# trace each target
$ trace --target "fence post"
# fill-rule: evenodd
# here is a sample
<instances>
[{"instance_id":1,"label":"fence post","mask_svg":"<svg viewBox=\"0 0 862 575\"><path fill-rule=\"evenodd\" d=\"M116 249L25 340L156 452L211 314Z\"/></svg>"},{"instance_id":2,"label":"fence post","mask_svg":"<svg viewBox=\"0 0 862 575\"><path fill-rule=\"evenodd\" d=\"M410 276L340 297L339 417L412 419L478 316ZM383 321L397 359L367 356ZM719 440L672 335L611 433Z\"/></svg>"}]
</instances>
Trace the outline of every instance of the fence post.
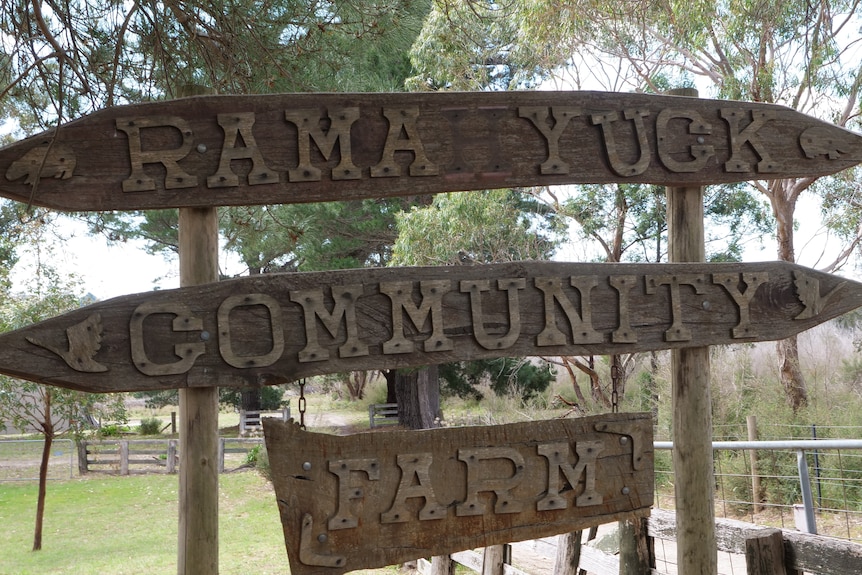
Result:
<instances>
[{"instance_id":1,"label":"fence post","mask_svg":"<svg viewBox=\"0 0 862 575\"><path fill-rule=\"evenodd\" d=\"M554 573L558 575L577 575L580 561L582 536L582 530L559 535L557 541L557 551L554 570Z\"/></svg>"},{"instance_id":2,"label":"fence post","mask_svg":"<svg viewBox=\"0 0 862 575\"><path fill-rule=\"evenodd\" d=\"M453 575L455 568L455 562L450 556L446 555L447 556L433 556L431 562L430 575Z\"/></svg>"},{"instance_id":3,"label":"fence post","mask_svg":"<svg viewBox=\"0 0 862 575\"><path fill-rule=\"evenodd\" d=\"M619 532L620 558L620 566L619 571L620 575L650 575L650 558L646 519L638 517L631 519L619 521L618 526Z\"/></svg>"},{"instance_id":4,"label":"fence post","mask_svg":"<svg viewBox=\"0 0 862 575\"><path fill-rule=\"evenodd\" d=\"M503 575L503 570L504 556L505 552L504 545L493 545L484 548L483 558L482 575Z\"/></svg>"},{"instance_id":5,"label":"fence post","mask_svg":"<svg viewBox=\"0 0 862 575\"><path fill-rule=\"evenodd\" d=\"M224 473L225 465L225 438L221 436L218 440L218 444L217 467L218 473Z\"/></svg>"},{"instance_id":6,"label":"fence post","mask_svg":"<svg viewBox=\"0 0 862 575\"><path fill-rule=\"evenodd\" d=\"M758 454L756 450L752 449L749 453L751 471L751 475L753 510L754 514L760 512L763 508L761 504L761 486L760 477L758 471ZM749 442L758 440L757 418L754 414L747 417L747 433Z\"/></svg>"},{"instance_id":7,"label":"fence post","mask_svg":"<svg viewBox=\"0 0 862 575\"><path fill-rule=\"evenodd\" d=\"M76 440L78 463L79 475L86 475L88 472L88 465L87 444L87 440Z\"/></svg>"},{"instance_id":8,"label":"fence post","mask_svg":"<svg viewBox=\"0 0 862 575\"><path fill-rule=\"evenodd\" d=\"M783 535L780 529L770 528L764 529L750 530L745 540L745 551L747 575L787 575L784 559Z\"/></svg>"},{"instance_id":9,"label":"fence post","mask_svg":"<svg viewBox=\"0 0 862 575\"><path fill-rule=\"evenodd\" d=\"M168 441L167 458L166 466L168 474L172 474L176 472L177 440L172 439Z\"/></svg>"},{"instance_id":10,"label":"fence post","mask_svg":"<svg viewBox=\"0 0 862 575\"><path fill-rule=\"evenodd\" d=\"M128 441L121 441L119 446L120 458L120 475L129 475L129 445Z\"/></svg>"}]
</instances>

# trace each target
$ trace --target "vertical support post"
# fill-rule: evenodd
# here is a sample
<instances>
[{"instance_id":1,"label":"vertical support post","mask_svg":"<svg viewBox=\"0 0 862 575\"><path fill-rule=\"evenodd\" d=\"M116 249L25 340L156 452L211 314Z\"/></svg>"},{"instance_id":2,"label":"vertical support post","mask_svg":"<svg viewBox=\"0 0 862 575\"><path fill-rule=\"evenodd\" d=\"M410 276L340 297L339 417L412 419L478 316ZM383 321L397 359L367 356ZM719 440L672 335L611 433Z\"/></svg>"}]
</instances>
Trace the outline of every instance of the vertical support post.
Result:
<instances>
[{"instance_id":1,"label":"vertical support post","mask_svg":"<svg viewBox=\"0 0 862 575\"><path fill-rule=\"evenodd\" d=\"M179 391L180 446L178 575L218 575L218 484L217 461L218 417L218 389L214 387L187 387ZM179 213L179 244L180 283L183 288L218 281L218 235L217 212L214 207L180 208Z\"/></svg>"},{"instance_id":2,"label":"vertical support post","mask_svg":"<svg viewBox=\"0 0 862 575\"><path fill-rule=\"evenodd\" d=\"M678 569L682 573L717 575L717 554L714 511L714 491L709 347L692 347L672 350L673 458L676 484L675 495L677 527L678 531L677 550ZM666 188L669 253L669 262L705 262L703 188L699 186ZM697 97L697 90L688 89L670 92L674 95Z\"/></svg>"},{"instance_id":3,"label":"vertical support post","mask_svg":"<svg viewBox=\"0 0 862 575\"><path fill-rule=\"evenodd\" d=\"M750 461L753 508L753 513L759 513L764 508L761 504L761 483L759 473L758 451L753 449L748 451ZM747 435L749 441L757 441L758 437L757 418L754 414L747 416Z\"/></svg>"},{"instance_id":4,"label":"vertical support post","mask_svg":"<svg viewBox=\"0 0 862 575\"><path fill-rule=\"evenodd\" d=\"M812 494L810 480L805 452L801 449L797 451L797 464L804 509L804 521L805 519L804 531L813 534L817 533Z\"/></svg>"}]
</instances>

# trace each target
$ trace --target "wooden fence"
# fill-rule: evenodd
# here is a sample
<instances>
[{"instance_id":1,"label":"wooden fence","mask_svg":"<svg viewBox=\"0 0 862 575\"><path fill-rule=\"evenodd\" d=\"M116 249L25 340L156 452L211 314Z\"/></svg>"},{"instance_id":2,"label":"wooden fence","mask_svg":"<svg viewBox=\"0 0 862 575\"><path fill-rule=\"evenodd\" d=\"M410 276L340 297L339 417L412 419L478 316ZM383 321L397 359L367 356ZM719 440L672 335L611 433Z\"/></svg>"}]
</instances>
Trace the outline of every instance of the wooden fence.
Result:
<instances>
[{"instance_id":1,"label":"wooden fence","mask_svg":"<svg viewBox=\"0 0 862 575\"><path fill-rule=\"evenodd\" d=\"M862 571L862 545L843 540L789 530L766 527L729 519L716 519L717 551L744 555L747 575L859 575ZM556 541L565 540L565 535L531 542L532 552L545 556L549 565L548 570L556 575L574 575L581 572L603 575L636 572L632 570L620 571L620 558L618 554L608 552L588 544L580 545L580 560L574 564L558 564L560 555ZM647 546L651 551L651 568L647 573L654 575L676 572L675 566L665 570L655 556L655 540L676 541L675 515L671 512L654 509L647 523ZM504 559L489 570L481 551L459 552L451 556L452 561L485 575L525 575L525 571L513 565L511 550L498 554ZM432 573L431 562L420 560L418 568L425 575ZM435 575L446 572L436 569ZM672 562L676 558L667 558Z\"/></svg>"},{"instance_id":2,"label":"wooden fence","mask_svg":"<svg viewBox=\"0 0 862 575\"><path fill-rule=\"evenodd\" d=\"M175 439L147 439L145 440L116 440L82 441L78 447L80 474L95 471L128 475L132 473L161 472L176 473L179 459L179 442ZM263 446L263 440L259 438L218 438L218 470L221 474L226 470L225 461L229 456L239 454L241 463L237 467L245 463L245 459L252 450Z\"/></svg>"}]
</instances>

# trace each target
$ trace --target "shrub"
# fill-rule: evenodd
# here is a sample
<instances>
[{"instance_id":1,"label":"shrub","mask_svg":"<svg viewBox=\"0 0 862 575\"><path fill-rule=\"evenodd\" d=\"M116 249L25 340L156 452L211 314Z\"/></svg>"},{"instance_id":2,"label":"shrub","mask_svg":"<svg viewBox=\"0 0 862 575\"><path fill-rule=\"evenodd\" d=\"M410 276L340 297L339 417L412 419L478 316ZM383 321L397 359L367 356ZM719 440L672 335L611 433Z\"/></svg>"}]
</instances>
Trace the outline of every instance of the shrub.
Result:
<instances>
[{"instance_id":1,"label":"shrub","mask_svg":"<svg viewBox=\"0 0 862 575\"><path fill-rule=\"evenodd\" d=\"M162 425L162 421L158 418L152 417L153 418L142 419L139 426L139 433L142 435L156 435L160 434Z\"/></svg>"},{"instance_id":2,"label":"shrub","mask_svg":"<svg viewBox=\"0 0 862 575\"><path fill-rule=\"evenodd\" d=\"M123 432L128 431L126 427L119 424L103 424L99 429L97 434L101 437L117 437L121 436Z\"/></svg>"}]
</instances>

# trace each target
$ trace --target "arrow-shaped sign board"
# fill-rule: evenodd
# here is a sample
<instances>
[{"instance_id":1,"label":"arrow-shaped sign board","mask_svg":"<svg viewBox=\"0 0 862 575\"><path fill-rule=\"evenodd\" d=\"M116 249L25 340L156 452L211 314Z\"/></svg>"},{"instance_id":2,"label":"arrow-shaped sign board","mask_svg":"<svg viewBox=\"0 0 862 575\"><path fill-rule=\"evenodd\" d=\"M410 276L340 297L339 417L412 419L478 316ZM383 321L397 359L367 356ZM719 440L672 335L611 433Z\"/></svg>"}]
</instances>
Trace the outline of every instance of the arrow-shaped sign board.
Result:
<instances>
[{"instance_id":1,"label":"arrow-shaped sign board","mask_svg":"<svg viewBox=\"0 0 862 575\"><path fill-rule=\"evenodd\" d=\"M425 194L440 192L556 184L625 182L661 185L687 185L817 176L838 172L862 162L862 136L778 105L652 95L593 92L481 92L477 93L311 94L199 97L110 108L0 149L0 195L30 204L71 211L130 210L197 206L296 203Z\"/></svg>"},{"instance_id":2,"label":"arrow-shaped sign board","mask_svg":"<svg viewBox=\"0 0 862 575\"><path fill-rule=\"evenodd\" d=\"M344 436L304 432L296 424L265 419L264 426L273 482L281 516L292 575L337 575L351 570L391 565L413 559L574 531L626 518L648 515L653 499L652 421L649 414L626 413L501 425L359 434Z\"/></svg>"},{"instance_id":3,"label":"arrow-shaped sign board","mask_svg":"<svg viewBox=\"0 0 862 575\"><path fill-rule=\"evenodd\" d=\"M595 264L523 262L504 264L418 268L384 268L256 276L199 286L113 298L0 336L0 372L35 381L92 392L110 392L170 389L197 386L253 386L275 384L332 372L407 367L503 356L547 356L628 353L671 348L783 339L862 305L862 284L787 263L713 264Z\"/></svg>"}]
</instances>

